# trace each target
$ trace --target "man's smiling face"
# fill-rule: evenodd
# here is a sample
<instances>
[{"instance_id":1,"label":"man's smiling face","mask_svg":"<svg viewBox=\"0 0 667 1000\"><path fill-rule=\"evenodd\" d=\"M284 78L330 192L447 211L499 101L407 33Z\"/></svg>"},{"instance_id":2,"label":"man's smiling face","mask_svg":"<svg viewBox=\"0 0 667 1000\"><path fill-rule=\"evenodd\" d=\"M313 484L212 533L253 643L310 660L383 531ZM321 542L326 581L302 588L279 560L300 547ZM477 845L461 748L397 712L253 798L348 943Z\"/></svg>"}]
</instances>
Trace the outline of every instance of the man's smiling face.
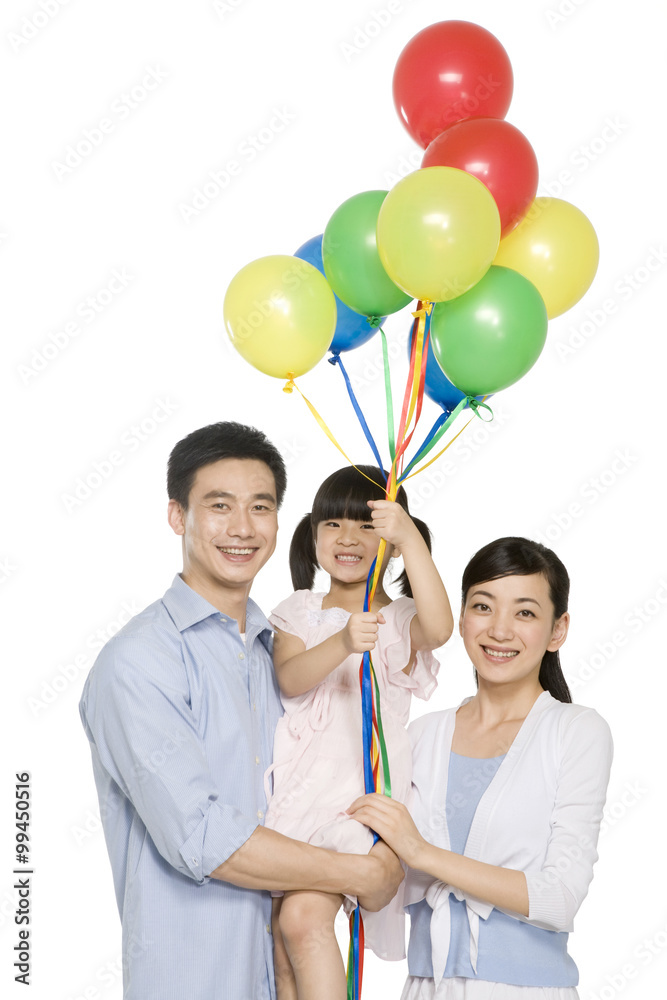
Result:
<instances>
[{"instance_id":1,"label":"man's smiling face","mask_svg":"<svg viewBox=\"0 0 667 1000\"><path fill-rule=\"evenodd\" d=\"M201 467L197 472L190 491L186 511L173 499L169 505L169 521L174 531L183 536L184 556L183 579L195 590L205 596L226 591L249 590L255 576L274 552L278 525L275 479L265 462L253 459L225 458Z\"/></svg>"}]
</instances>

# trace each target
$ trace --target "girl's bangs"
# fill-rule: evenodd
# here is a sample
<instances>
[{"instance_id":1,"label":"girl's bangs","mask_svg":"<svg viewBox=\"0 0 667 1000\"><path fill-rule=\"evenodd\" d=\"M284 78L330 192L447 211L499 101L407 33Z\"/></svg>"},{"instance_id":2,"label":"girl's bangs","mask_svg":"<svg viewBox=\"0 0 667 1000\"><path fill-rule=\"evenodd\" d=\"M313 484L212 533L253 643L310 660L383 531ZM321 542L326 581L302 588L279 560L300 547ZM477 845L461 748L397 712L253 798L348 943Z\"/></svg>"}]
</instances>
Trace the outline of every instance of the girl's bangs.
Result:
<instances>
[{"instance_id":1,"label":"girl's bangs","mask_svg":"<svg viewBox=\"0 0 667 1000\"><path fill-rule=\"evenodd\" d=\"M358 466L363 475L353 467L344 468L328 477L317 492L313 505L311 519L313 527L324 521L345 519L364 522L371 522L371 510L367 504L367 500L384 499L386 490L380 468L369 466Z\"/></svg>"}]
</instances>

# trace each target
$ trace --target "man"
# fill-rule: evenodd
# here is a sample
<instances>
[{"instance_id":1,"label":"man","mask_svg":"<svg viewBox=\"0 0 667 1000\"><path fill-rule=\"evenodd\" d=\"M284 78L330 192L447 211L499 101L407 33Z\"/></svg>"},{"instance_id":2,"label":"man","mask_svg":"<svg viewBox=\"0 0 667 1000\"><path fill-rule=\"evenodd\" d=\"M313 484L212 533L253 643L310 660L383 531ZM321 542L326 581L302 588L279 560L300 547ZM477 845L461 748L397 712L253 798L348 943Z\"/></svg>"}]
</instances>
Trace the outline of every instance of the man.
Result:
<instances>
[{"instance_id":1,"label":"man","mask_svg":"<svg viewBox=\"0 0 667 1000\"><path fill-rule=\"evenodd\" d=\"M260 431L228 421L197 430L174 446L168 465L169 524L182 539L183 569L164 596L130 621L102 650L86 682L79 710L90 742L103 823L123 928L124 1000L268 1000L274 996L270 890L311 889L357 895L368 909L378 909L392 898L403 874L391 852L372 856L334 854L285 837L262 826L266 804L263 776L271 762L274 727L282 710L272 667L270 626L249 594L255 576L274 551L286 476L282 457Z\"/></svg>"}]
</instances>

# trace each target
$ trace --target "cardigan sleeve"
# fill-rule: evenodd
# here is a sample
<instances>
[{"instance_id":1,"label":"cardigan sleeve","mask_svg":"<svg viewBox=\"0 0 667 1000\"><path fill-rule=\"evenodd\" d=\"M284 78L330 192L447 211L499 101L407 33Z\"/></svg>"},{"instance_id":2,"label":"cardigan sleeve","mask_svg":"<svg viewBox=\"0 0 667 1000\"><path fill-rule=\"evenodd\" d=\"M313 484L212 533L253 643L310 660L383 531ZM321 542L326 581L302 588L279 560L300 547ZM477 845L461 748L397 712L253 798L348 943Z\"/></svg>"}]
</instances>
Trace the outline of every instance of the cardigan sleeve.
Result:
<instances>
[{"instance_id":1,"label":"cardigan sleeve","mask_svg":"<svg viewBox=\"0 0 667 1000\"><path fill-rule=\"evenodd\" d=\"M587 893L593 874L593 866L598 857L596 848L608 783L613 750L611 734L607 723L591 708L574 715L564 732L556 794L544 864L539 871L525 871L529 900L529 922L550 930L571 931L573 919Z\"/></svg>"}]
</instances>

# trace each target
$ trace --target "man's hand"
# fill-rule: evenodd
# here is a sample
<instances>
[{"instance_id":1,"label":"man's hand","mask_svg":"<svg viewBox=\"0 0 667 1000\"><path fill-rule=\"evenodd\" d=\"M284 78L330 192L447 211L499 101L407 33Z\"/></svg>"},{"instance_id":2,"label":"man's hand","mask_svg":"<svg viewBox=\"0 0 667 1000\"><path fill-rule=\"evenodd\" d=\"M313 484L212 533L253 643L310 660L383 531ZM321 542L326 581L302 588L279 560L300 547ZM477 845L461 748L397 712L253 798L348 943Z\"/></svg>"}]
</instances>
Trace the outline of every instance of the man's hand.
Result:
<instances>
[{"instance_id":1,"label":"man's hand","mask_svg":"<svg viewBox=\"0 0 667 1000\"><path fill-rule=\"evenodd\" d=\"M381 909L389 903L396 893L404 877L404 871L396 854L382 841L378 841L365 860L365 867L358 881L357 894L360 905L370 911L376 911Z\"/></svg>"}]
</instances>

